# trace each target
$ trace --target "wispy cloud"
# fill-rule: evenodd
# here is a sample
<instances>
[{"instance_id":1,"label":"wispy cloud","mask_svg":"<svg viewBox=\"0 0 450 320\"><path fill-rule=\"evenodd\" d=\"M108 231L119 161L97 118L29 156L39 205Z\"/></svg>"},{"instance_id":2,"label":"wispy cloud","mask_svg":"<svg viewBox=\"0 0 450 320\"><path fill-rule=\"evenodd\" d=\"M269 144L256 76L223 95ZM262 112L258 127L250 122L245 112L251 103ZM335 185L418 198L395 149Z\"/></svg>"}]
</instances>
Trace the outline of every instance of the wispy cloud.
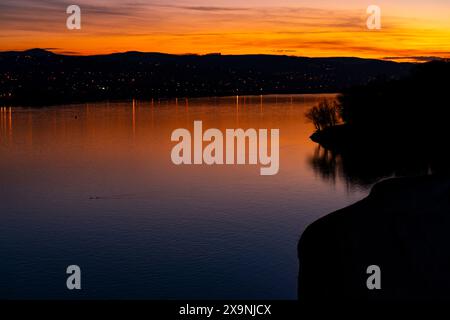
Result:
<instances>
[{"instance_id":1,"label":"wispy cloud","mask_svg":"<svg viewBox=\"0 0 450 320\"><path fill-rule=\"evenodd\" d=\"M205 12L224 12L241 11L245 11L252 10L251 8L237 7L228 7L208 6L190 6L170 5L156 5L154 6L165 8L172 8L176 9L187 10Z\"/></svg>"},{"instance_id":2,"label":"wispy cloud","mask_svg":"<svg viewBox=\"0 0 450 320\"><path fill-rule=\"evenodd\" d=\"M0 5L0 50L23 49L34 47L58 47L58 52L101 53L132 50L147 51L160 51L174 53L194 52L199 53L215 52L232 53L289 53L301 55L321 56L356 55L367 57L415 57L424 59L434 56L441 56L450 50L450 23L411 13L421 11L413 6L408 14L403 14L398 11L383 10L382 31L369 32L365 26L366 14L364 5L355 5L355 1L344 0L338 7L333 0L302 0L301 5L296 1L286 0L249 0L244 3L237 0L125 0L76 0L82 11L82 30L70 31L65 28L66 8L73 1L65 0L1 0Z\"/></svg>"},{"instance_id":3,"label":"wispy cloud","mask_svg":"<svg viewBox=\"0 0 450 320\"><path fill-rule=\"evenodd\" d=\"M442 57L434 56L393 56L391 57L386 57L382 58L385 60L402 61L413 61L422 62L439 61L444 59ZM444 53L442 54L447 55L450 53L446 52L448 53Z\"/></svg>"}]
</instances>

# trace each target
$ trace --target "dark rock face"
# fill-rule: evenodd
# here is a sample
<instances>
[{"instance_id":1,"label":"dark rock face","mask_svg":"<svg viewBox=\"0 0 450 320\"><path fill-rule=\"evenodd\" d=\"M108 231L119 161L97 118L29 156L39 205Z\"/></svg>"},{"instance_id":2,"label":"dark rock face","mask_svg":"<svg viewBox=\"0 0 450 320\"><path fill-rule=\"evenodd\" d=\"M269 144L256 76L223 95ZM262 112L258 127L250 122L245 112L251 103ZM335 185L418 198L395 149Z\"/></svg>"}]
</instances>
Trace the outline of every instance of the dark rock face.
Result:
<instances>
[{"instance_id":1,"label":"dark rock face","mask_svg":"<svg viewBox=\"0 0 450 320\"><path fill-rule=\"evenodd\" d=\"M306 303L349 301L369 302L373 301L450 300L450 176L425 176L411 178L401 178L386 180L375 185L368 197L359 202L330 214L310 225L303 234L298 246L300 263L299 282L299 299ZM369 265L378 265L381 270L381 290L369 290L365 284L369 276L366 272Z\"/></svg>"}]
</instances>

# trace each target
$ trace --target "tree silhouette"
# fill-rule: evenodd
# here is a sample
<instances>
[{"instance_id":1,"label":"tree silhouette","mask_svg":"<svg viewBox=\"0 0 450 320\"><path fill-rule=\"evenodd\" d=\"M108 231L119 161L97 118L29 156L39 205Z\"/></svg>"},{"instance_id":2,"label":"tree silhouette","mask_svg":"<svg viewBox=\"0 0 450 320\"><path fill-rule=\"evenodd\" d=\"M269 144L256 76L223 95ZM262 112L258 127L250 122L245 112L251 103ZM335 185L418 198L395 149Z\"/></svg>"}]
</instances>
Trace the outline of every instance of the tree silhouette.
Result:
<instances>
[{"instance_id":1,"label":"tree silhouette","mask_svg":"<svg viewBox=\"0 0 450 320\"><path fill-rule=\"evenodd\" d=\"M339 112L340 108L337 102L333 100L326 99L321 101L317 105L313 107L305 113L305 117L314 124L316 130L320 131L328 127L334 126L339 123L340 117Z\"/></svg>"}]
</instances>

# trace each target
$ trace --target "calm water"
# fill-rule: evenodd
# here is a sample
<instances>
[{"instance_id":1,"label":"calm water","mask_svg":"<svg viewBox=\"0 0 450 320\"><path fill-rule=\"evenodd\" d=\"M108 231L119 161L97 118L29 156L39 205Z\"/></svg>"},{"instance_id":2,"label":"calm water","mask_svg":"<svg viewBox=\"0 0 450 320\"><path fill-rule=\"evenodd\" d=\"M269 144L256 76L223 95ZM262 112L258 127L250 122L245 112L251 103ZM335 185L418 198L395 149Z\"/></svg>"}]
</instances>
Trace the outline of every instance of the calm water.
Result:
<instances>
[{"instance_id":1,"label":"calm water","mask_svg":"<svg viewBox=\"0 0 450 320\"><path fill-rule=\"evenodd\" d=\"M304 112L324 95L300 95L293 96L238 97L182 100L166 102L104 103L51 107L42 109L2 108L0 115L0 298L74 298L241 299L295 299L298 265L296 253L297 241L306 226L323 215L361 199L368 190L348 186L343 178L325 179L313 169L314 158L320 151L308 138L314 128L304 120ZM204 128L280 128L280 172L274 176L260 176L258 166L174 166L171 161L171 131L181 127L192 129L194 120L202 120ZM82 270L82 290L75 292L66 290L66 266L78 264Z\"/></svg>"}]
</instances>

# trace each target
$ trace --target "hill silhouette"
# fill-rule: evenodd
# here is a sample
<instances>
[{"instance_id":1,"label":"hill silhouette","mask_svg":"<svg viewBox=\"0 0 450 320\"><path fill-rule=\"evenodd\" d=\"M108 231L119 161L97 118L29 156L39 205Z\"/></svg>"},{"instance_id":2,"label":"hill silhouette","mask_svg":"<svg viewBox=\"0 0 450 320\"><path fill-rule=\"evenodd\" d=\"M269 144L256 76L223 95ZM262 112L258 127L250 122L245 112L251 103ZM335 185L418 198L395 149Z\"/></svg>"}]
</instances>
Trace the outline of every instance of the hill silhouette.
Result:
<instances>
[{"instance_id":1,"label":"hill silhouette","mask_svg":"<svg viewBox=\"0 0 450 320\"><path fill-rule=\"evenodd\" d=\"M409 76L398 80L378 80L364 86L358 86L345 90L339 98L338 108L344 124L327 127L317 131L311 136L312 140L319 143L323 149L318 151L311 161L312 167L325 177L333 179L338 174L357 184L370 185L381 178L396 175L407 175L448 172L448 153L446 149L448 133L447 125L450 114L450 105L446 88L448 84L447 78L450 73L450 62L438 61L415 66Z\"/></svg>"},{"instance_id":2,"label":"hill silhouette","mask_svg":"<svg viewBox=\"0 0 450 320\"><path fill-rule=\"evenodd\" d=\"M450 265L450 252L448 248L450 237L448 230L450 226L450 177L441 175L389 179L376 184L372 189L368 197L352 205L329 214L308 226L301 238L298 248L300 267L298 287L300 300L307 306L342 303L346 307L356 302L373 304L383 302L448 302L450 298L450 277L448 272ZM366 270L370 265L378 265L381 270L381 290L369 290L365 283L369 276Z\"/></svg>"},{"instance_id":3,"label":"hill silhouette","mask_svg":"<svg viewBox=\"0 0 450 320\"><path fill-rule=\"evenodd\" d=\"M311 138L321 145L311 161L312 166L324 179L333 180L342 176L348 183L369 187L382 178L389 178L374 185L368 197L352 205L329 214L311 224L302 235L298 249L300 262L299 277L299 298L306 304L328 303L421 302L450 301L450 255L448 250L450 221L450 186L448 140L449 101L447 88L450 71L450 62L441 61L417 65L408 77L398 80L379 80L366 85L345 90L339 98L338 109L344 124L327 126L317 131ZM368 277L367 266L376 265L381 269L381 290L369 290L365 282Z\"/></svg>"},{"instance_id":4,"label":"hill silhouette","mask_svg":"<svg viewBox=\"0 0 450 320\"><path fill-rule=\"evenodd\" d=\"M351 58L315 58L269 55L222 55L218 54L200 55L174 55L159 53L125 52L106 55L78 56L63 55L40 49L34 49L25 51L0 52L0 104L32 104L32 105L103 100L211 96L248 94L339 92L352 86L365 84L379 77L396 79L408 74L413 64L369 59Z\"/></svg>"}]
</instances>

